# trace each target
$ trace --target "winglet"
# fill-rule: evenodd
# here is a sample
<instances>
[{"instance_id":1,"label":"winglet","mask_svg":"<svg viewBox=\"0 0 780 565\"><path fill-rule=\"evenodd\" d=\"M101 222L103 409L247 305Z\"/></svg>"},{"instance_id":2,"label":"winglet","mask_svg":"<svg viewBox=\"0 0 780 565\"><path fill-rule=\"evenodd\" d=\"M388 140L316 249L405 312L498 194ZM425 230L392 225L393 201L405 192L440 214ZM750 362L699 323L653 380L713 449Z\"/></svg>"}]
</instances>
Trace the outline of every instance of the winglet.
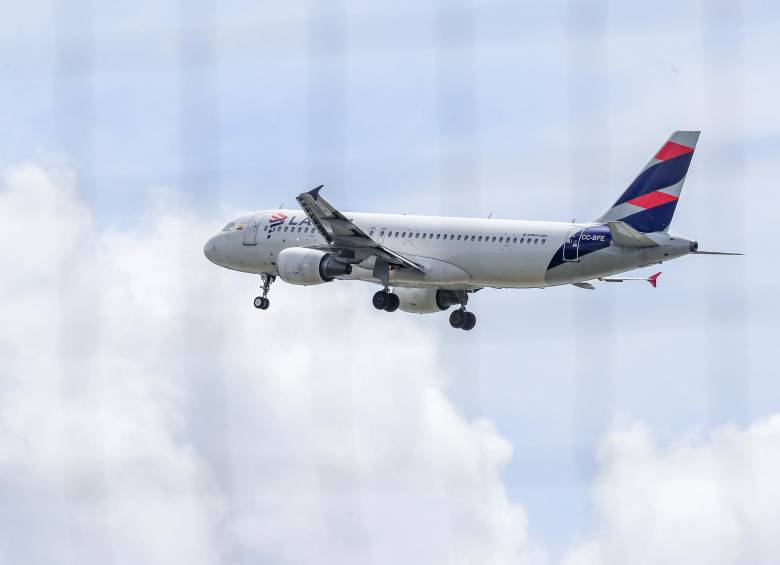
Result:
<instances>
[{"instance_id":1,"label":"winglet","mask_svg":"<svg viewBox=\"0 0 780 565\"><path fill-rule=\"evenodd\" d=\"M320 185L315 188L307 192L316 200L318 199L319 192L324 186L325 185Z\"/></svg>"},{"instance_id":2,"label":"winglet","mask_svg":"<svg viewBox=\"0 0 780 565\"><path fill-rule=\"evenodd\" d=\"M652 275L647 279L650 284L651 284L655 289L657 285L657 281L658 277L663 273L659 272Z\"/></svg>"}]
</instances>

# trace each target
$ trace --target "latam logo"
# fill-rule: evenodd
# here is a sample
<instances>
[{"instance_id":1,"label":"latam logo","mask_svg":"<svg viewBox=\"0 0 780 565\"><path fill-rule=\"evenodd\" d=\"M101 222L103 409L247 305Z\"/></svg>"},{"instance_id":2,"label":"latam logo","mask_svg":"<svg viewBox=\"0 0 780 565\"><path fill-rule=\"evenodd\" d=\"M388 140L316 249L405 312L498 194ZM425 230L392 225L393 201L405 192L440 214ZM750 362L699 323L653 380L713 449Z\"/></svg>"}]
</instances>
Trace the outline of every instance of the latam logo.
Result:
<instances>
[{"instance_id":1,"label":"latam logo","mask_svg":"<svg viewBox=\"0 0 780 565\"><path fill-rule=\"evenodd\" d=\"M284 213L280 212L275 212L270 216L269 220L269 224L267 232L267 238L270 238L271 233L282 226L288 217Z\"/></svg>"},{"instance_id":2,"label":"latam logo","mask_svg":"<svg viewBox=\"0 0 780 565\"><path fill-rule=\"evenodd\" d=\"M284 213L280 212L276 212L270 216L269 225L275 227L279 226L279 225L283 224L287 217Z\"/></svg>"}]
</instances>

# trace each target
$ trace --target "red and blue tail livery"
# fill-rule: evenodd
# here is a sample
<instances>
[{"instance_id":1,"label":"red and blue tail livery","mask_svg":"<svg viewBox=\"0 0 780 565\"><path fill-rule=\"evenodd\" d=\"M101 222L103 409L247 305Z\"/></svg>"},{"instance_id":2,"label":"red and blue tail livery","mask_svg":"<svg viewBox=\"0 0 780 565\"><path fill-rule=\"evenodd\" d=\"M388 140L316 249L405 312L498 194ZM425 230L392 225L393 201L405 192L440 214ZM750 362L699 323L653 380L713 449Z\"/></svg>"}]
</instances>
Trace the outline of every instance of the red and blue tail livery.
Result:
<instances>
[{"instance_id":1,"label":"red and blue tail livery","mask_svg":"<svg viewBox=\"0 0 780 565\"><path fill-rule=\"evenodd\" d=\"M598 222L622 221L639 231L645 233L667 231L672 220L700 133L699 131L676 131L647 164L628 188Z\"/></svg>"}]
</instances>

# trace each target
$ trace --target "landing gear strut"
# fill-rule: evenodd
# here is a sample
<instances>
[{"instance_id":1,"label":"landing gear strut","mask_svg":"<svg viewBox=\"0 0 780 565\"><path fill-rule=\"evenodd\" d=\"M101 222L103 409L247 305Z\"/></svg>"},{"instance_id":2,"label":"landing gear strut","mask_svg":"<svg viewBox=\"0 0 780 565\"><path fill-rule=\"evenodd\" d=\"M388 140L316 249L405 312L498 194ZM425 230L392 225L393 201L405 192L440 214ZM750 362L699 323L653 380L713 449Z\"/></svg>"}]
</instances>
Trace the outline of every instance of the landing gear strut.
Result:
<instances>
[{"instance_id":1,"label":"landing gear strut","mask_svg":"<svg viewBox=\"0 0 780 565\"><path fill-rule=\"evenodd\" d=\"M262 291L262 296L259 296L254 299L254 306L259 309L264 310L268 309L270 305L270 301L267 297L271 284L276 280L276 276L265 274L261 275L263 282Z\"/></svg>"},{"instance_id":2,"label":"landing gear strut","mask_svg":"<svg viewBox=\"0 0 780 565\"><path fill-rule=\"evenodd\" d=\"M376 292L373 297L372 302L375 308L379 310L383 310L390 312L397 310L400 304L400 300L397 295L389 292L388 287L383 290Z\"/></svg>"},{"instance_id":3,"label":"landing gear strut","mask_svg":"<svg viewBox=\"0 0 780 565\"><path fill-rule=\"evenodd\" d=\"M459 309L453 311L449 318L450 325L454 328L469 331L475 327L476 323L476 317L474 313L466 310L466 305L468 300L468 296L464 291L463 300Z\"/></svg>"}]
</instances>

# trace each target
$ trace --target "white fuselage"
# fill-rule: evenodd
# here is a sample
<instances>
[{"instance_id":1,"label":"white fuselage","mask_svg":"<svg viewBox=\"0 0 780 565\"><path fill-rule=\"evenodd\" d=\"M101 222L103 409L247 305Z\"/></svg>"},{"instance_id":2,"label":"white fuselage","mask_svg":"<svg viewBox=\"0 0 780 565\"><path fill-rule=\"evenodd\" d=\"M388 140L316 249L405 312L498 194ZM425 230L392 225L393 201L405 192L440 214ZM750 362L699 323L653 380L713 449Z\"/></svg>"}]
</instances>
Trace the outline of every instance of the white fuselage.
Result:
<instances>
[{"instance_id":1,"label":"white fuselage","mask_svg":"<svg viewBox=\"0 0 780 565\"><path fill-rule=\"evenodd\" d=\"M504 288L535 288L584 281L621 272L683 256L690 252L691 240L662 232L647 234L659 246L642 248L629 248L612 245L608 229L602 225L537 221L464 218L364 213L343 214L376 242L424 267L426 274L413 273L406 269L391 269L389 286L445 288L449 289ZM301 210L275 210L258 212L238 219L209 241L204 249L209 259L227 268L252 273L277 275L277 257L282 250L292 247L313 247L327 251L327 243ZM351 275L338 278L380 282L374 275L374 257L354 264Z\"/></svg>"}]
</instances>

